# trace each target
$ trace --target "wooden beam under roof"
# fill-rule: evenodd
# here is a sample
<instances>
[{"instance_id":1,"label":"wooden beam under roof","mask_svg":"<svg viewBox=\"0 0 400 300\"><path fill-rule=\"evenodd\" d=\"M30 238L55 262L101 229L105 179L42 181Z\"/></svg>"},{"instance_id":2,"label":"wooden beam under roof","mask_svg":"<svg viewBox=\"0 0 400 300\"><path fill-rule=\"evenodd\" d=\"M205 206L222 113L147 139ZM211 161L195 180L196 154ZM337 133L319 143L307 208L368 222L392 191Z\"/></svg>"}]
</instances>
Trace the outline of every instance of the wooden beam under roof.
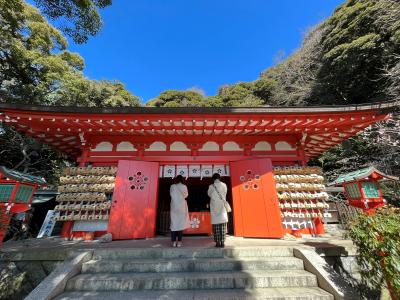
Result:
<instances>
[{"instance_id":1,"label":"wooden beam under roof","mask_svg":"<svg viewBox=\"0 0 400 300\"><path fill-rule=\"evenodd\" d=\"M0 104L0 121L5 122L28 135L48 143L63 152L78 155L83 148L79 141L79 135L83 133L89 135L100 135L105 137L120 136L148 136L163 139L173 136L189 137L206 136L234 137L241 140L247 136L276 136L289 134L301 136L301 132L307 132L320 139L312 138L306 143L304 151L311 157L318 155L368 126L376 122L390 117L390 112L397 104L392 102L367 105L303 107L266 107L244 108L114 108L92 108L25 106L10 104ZM63 141L63 137L74 138L73 141Z\"/></svg>"}]
</instances>

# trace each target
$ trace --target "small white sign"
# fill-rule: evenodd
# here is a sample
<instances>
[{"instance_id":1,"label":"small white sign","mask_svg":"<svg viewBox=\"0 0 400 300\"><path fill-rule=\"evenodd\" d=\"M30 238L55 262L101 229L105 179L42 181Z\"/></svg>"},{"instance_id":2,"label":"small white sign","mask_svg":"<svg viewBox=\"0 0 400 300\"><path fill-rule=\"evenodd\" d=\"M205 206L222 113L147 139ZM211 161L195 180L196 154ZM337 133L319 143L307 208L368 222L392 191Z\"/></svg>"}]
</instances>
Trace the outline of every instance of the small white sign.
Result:
<instances>
[{"instance_id":1,"label":"small white sign","mask_svg":"<svg viewBox=\"0 0 400 300\"><path fill-rule=\"evenodd\" d=\"M176 169L175 170L175 165L167 165L165 166L164 167L164 172L163 177L166 178L173 178L175 177L175 173Z\"/></svg>"},{"instance_id":2,"label":"small white sign","mask_svg":"<svg viewBox=\"0 0 400 300\"><path fill-rule=\"evenodd\" d=\"M217 173L218 174L221 176L227 176L226 172L225 165L214 165L213 168L213 174Z\"/></svg>"},{"instance_id":3,"label":"small white sign","mask_svg":"<svg viewBox=\"0 0 400 300\"><path fill-rule=\"evenodd\" d=\"M38 235L37 238L47 237L51 236L51 234L54 228L54 226L56 222L54 219L54 217L58 215L58 211L53 210L49 210L42 225Z\"/></svg>"},{"instance_id":4,"label":"small white sign","mask_svg":"<svg viewBox=\"0 0 400 300\"><path fill-rule=\"evenodd\" d=\"M195 177L193 178L201 177L201 169L200 165L189 165L189 177Z\"/></svg>"},{"instance_id":5,"label":"small white sign","mask_svg":"<svg viewBox=\"0 0 400 300\"><path fill-rule=\"evenodd\" d=\"M189 177L188 170L188 165L179 165L177 166L176 175L180 175L185 178L188 178Z\"/></svg>"},{"instance_id":6,"label":"small white sign","mask_svg":"<svg viewBox=\"0 0 400 300\"><path fill-rule=\"evenodd\" d=\"M201 168L201 178L206 177L212 177L213 166L211 165L202 165Z\"/></svg>"}]
</instances>

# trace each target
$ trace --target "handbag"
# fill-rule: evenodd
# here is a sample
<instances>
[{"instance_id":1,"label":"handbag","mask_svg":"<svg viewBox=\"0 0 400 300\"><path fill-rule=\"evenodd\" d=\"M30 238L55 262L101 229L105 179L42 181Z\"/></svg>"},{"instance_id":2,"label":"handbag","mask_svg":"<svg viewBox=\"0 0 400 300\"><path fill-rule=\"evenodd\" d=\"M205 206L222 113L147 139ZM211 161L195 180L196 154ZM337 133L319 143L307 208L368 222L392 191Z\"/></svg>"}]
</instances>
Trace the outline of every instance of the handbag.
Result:
<instances>
[{"instance_id":1,"label":"handbag","mask_svg":"<svg viewBox=\"0 0 400 300\"><path fill-rule=\"evenodd\" d=\"M222 201L223 201L224 208L226 209L227 213L230 213L232 210L230 205L222 196L219 192L215 185L216 184L213 184L214 188Z\"/></svg>"}]
</instances>

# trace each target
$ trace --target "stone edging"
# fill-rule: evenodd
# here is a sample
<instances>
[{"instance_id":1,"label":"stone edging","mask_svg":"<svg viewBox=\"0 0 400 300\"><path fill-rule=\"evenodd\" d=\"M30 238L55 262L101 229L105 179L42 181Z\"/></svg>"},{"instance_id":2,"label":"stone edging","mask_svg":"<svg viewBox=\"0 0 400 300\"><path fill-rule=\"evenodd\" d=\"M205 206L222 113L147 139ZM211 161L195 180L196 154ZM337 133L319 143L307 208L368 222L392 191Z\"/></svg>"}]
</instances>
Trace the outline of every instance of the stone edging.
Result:
<instances>
[{"instance_id":1,"label":"stone edging","mask_svg":"<svg viewBox=\"0 0 400 300\"><path fill-rule=\"evenodd\" d=\"M352 300L361 299L359 295L355 291L339 274L335 272L331 266L321 257L312 249L300 248L294 248L293 251L294 256L302 260L303 260L305 270L317 276L318 286L324 290L332 294L335 300Z\"/></svg>"},{"instance_id":2,"label":"stone edging","mask_svg":"<svg viewBox=\"0 0 400 300\"><path fill-rule=\"evenodd\" d=\"M73 253L60 265L41 282L24 300L49 300L64 292L65 287L68 280L72 277L80 273L81 269L83 263L89 261L92 257L92 251L78 251Z\"/></svg>"}]
</instances>

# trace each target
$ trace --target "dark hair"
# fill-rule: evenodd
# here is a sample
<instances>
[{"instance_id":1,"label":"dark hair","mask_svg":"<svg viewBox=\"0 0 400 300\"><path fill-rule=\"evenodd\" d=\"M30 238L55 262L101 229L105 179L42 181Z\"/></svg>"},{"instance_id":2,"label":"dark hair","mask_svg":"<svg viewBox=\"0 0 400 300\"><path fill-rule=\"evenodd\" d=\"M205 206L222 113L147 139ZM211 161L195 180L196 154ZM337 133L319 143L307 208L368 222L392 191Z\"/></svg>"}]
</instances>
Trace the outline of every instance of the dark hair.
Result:
<instances>
[{"instance_id":1,"label":"dark hair","mask_svg":"<svg viewBox=\"0 0 400 300\"><path fill-rule=\"evenodd\" d=\"M216 173L214 173L212 177L213 181L217 180L218 178L218 181L221 177L220 174Z\"/></svg>"},{"instance_id":2,"label":"dark hair","mask_svg":"<svg viewBox=\"0 0 400 300\"><path fill-rule=\"evenodd\" d=\"M179 175L175 177L175 183L184 183L184 179L182 175Z\"/></svg>"}]
</instances>

